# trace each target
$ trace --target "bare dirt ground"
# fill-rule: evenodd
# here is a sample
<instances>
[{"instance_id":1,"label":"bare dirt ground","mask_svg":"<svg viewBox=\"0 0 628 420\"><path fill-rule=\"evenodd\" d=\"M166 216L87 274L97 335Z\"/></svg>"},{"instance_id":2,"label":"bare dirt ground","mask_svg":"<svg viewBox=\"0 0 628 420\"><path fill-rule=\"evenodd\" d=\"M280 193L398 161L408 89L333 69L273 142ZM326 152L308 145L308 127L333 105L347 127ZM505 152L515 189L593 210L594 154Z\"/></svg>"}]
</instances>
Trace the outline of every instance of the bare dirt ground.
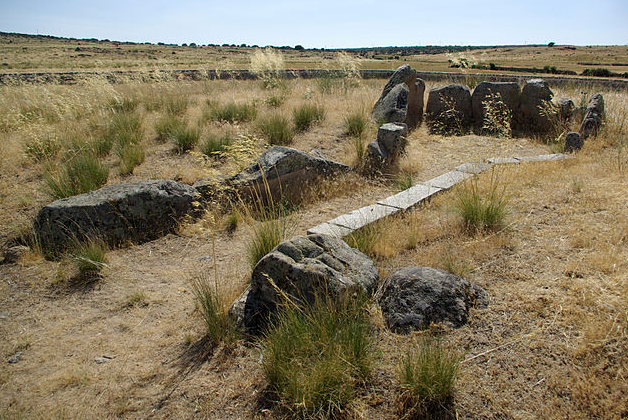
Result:
<instances>
[{"instance_id":1,"label":"bare dirt ground","mask_svg":"<svg viewBox=\"0 0 628 420\"><path fill-rule=\"evenodd\" d=\"M456 418L525 419L548 418L627 418L627 374L628 218L624 154L611 137L589 141L581 155L570 161L526 164L498 169L511 195L511 210L505 228L492 234L468 235L450 209L454 192L442 194L424 206L386 223L374 257L382 276L407 265L426 265L452 269L451 255L466 277L488 290L491 301L487 309L473 311L467 327L442 331L447 345L466 353L455 397ZM15 264L0 265L0 418L84 419L93 418L217 419L282 418L281 410L265 398L259 351L254 342L241 342L235 348L209 347L189 289L189 276L202 272L213 273L216 264L221 291L234 299L246 286L250 270L244 254L250 231L243 224L231 235L220 229L213 238L200 221L185 223L177 233L146 243L110 251L104 278L90 284L76 284L66 279L64 263L47 261L30 251ZM462 163L497 156L530 156L551 152L540 140L521 138L502 140L479 136L447 137L429 135L424 127L411 134L404 165L411 168L415 182L425 181ZM402 335L388 333L374 307L379 360L372 379L348 415L355 418L397 419L395 364L421 333ZM396 192L393 181L352 178L327 181L329 193L303 205L292 215L295 235L304 234L307 228ZM330 102L326 124L296 138L294 146L302 150L321 149L326 156L351 163L351 148L342 134L343 99ZM197 168L198 156L173 157L165 145L152 145L146 160L130 179L147 179L153 174L172 175L190 183L205 170ZM3 211L33 213L46 199L39 190L38 169L23 163L8 174L21 184L20 194L37 191L26 204L16 199L5 174ZM373 103L381 86L374 84L372 89L357 95L366 103ZM606 107L619 107L623 96L617 93ZM21 351L18 363L6 362ZM5 221L3 238L8 237L9 224ZM217 90L228 96L228 85Z\"/></svg>"}]
</instances>

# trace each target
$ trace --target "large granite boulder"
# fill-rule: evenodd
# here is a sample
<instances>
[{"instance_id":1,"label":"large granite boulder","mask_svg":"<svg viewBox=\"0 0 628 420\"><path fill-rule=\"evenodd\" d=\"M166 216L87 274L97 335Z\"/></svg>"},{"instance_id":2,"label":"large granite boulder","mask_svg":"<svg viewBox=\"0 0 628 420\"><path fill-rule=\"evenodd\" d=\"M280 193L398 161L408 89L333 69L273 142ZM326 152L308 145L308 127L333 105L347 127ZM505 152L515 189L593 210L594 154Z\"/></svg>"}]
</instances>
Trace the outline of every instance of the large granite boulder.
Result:
<instances>
[{"instance_id":1,"label":"large granite boulder","mask_svg":"<svg viewBox=\"0 0 628 420\"><path fill-rule=\"evenodd\" d=\"M114 247L129 242L141 242L154 239L174 229L182 218L197 211L199 194L193 187L170 180L152 180L154 181L132 182L108 185L96 191L58 200L42 208L36 218L34 225L35 235L40 246L49 256L57 256L75 244L90 237L98 237Z\"/></svg>"},{"instance_id":2,"label":"large granite boulder","mask_svg":"<svg viewBox=\"0 0 628 420\"><path fill-rule=\"evenodd\" d=\"M285 302L285 296L289 297L296 304L311 303L318 297L340 298L355 293L370 293L379 279L378 271L373 262L361 252L348 246L344 241L328 235L300 236L280 244L258 262L253 271L250 285L244 293L230 308L230 314L238 324L248 331L254 333L262 331L270 315L280 303Z\"/></svg>"},{"instance_id":3,"label":"large granite boulder","mask_svg":"<svg viewBox=\"0 0 628 420\"><path fill-rule=\"evenodd\" d=\"M547 107L546 103L551 102L553 97L553 93L543 79L531 79L527 80L522 90L519 117L517 121L518 125L517 130L529 133L547 133L551 128L551 122L549 116L543 114L542 109Z\"/></svg>"},{"instance_id":4,"label":"large granite boulder","mask_svg":"<svg viewBox=\"0 0 628 420\"><path fill-rule=\"evenodd\" d=\"M416 128L420 123L422 119L424 99L425 84L422 80L417 78L416 70L408 65L402 65L393 74L385 86L380 97L374 106L372 115L375 120L382 123L395 122L402 122L406 124L410 130Z\"/></svg>"},{"instance_id":5,"label":"large granite boulder","mask_svg":"<svg viewBox=\"0 0 628 420\"><path fill-rule=\"evenodd\" d=\"M396 164L400 156L404 153L407 142L407 137L408 130L406 125L402 123L385 123L378 130L377 138L370 143L367 150L367 163L369 171L377 171Z\"/></svg>"},{"instance_id":6,"label":"large granite boulder","mask_svg":"<svg viewBox=\"0 0 628 420\"><path fill-rule=\"evenodd\" d=\"M482 82L475 87L471 99L471 104L475 130L481 130L484 123L484 118L486 111L486 107L485 103L490 100L490 95L499 95L501 101L507 108L510 111L512 123L512 117L519 109L521 97L521 90L518 84L514 82Z\"/></svg>"},{"instance_id":7,"label":"large granite boulder","mask_svg":"<svg viewBox=\"0 0 628 420\"><path fill-rule=\"evenodd\" d=\"M442 323L455 328L460 327L467 323L470 308L474 306L486 306L488 302L486 291L462 278L442 270L426 267L408 267L396 271L385 280L379 301L386 323L390 329L396 332L408 332L412 330L428 328L431 323Z\"/></svg>"},{"instance_id":8,"label":"large granite boulder","mask_svg":"<svg viewBox=\"0 0 628 420\"><path fill-rule=\"evenodd\" d=\"M469 128L472 118L471 94L469 88L462 85L452 84L444 87L433 89L429 92L426 110L426 119L431 132L443 134L464 134Z\"/></svg>"},{"instance_id":9,"label":"large granite boulder","mask_svg":"<svg viewBox=\"0 0 628 420\"><path fill-rule=\"evenodd\" d=\"M349 166L291 148L280 146L273 146L258 157L257 162L248 167L236 175L228 179L226 183L243 196L259 196L264 198L269 192L275 200L282 198L290 200L297 199L303 191L305 184L314 180L320 176L329 176L341 172L345 172L350 170Z\"/></svg>"},{"instance_id":10,"label":"large granite boulder","mask_svg":"<svg viewBox=\"0 0 628 420\"><path fill-rule=\"evenodd\" d=\"M580 133L585 141L590 135L597 136L599 129L601 126L605 115L604 106L604 100L602 94L596 94L590 100L586 110L585 116L581 124Z\"/></svg>"}]
</instances>

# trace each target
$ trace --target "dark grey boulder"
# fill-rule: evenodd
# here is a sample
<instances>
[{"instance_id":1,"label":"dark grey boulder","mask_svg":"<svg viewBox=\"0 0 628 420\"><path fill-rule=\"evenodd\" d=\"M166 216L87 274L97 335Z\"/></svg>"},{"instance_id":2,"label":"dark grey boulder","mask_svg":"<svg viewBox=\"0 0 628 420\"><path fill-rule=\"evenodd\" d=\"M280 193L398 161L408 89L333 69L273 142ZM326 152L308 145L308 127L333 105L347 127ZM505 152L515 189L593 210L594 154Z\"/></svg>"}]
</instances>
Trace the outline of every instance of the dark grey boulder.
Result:
<instances>
[{"instance_id":1,"label":"dark grey boulder","mask_svg":"<svg viewBox=\"0 0 628 420\"><path fill-rule=\"evenodd\" d=\"M154 181L134 182L108 185L96 191L58 200L42 208L36 218L34 225L35 233L39 244L48 256L57 256L76 243L90 237L98 237L114 247L131 241L140 242L154 239L173 230L184 216L194 214L198 209L199 194L195 188L170 180L152 180Z\"/></svg>"},{"instance_id":2,"label":"dark grey boulder","mask_svg":"<svg viewBox=\"0 0 628 420\"><path fill-rule=\"evenodd\" d=\"M407 116L409 91L408 86L402 83L395 86L376 104L372 114L374 119L379 122L387 123L388 122L404 122Z\"/></svg>"},{"instance_id":3,"label":"dark grey boulder","mask_svg":"<svg viewBox=\"0 0 628 420\"><path fill-rule=\"evenodd\" d=\"M250 285L245 292L230 308L230 313L234 320L247 331L255 333L261 331L278 304L285 301L284 295L288 297L296 304L313 303L316 297L326 296L330 298L338 298L357 293L370 293L379 279L378 271L373 262L361 252L348 246L344 241L327 235L300 236L280 244L258 262L253 271Z\"/></svg>"},{"instance_id":4,"label":"dark grey boulder","mask_svg":"<svg viewBox=\"0 0 628 420\"><path fill-rule=\"evenodd\" d=\"M566 135L564 147L564 152L568 153L569 152L574 152L579 150L583 147L584 141L580 134L577 132L570 132Z\"/></svg>"},{"instance_id":5,"label":"dark grey boulder","mask_svg":"<svg viewBox=\"0 0 628 420\"><path fill-rule=\"evenodd\" d=\"M511 119L518 111L521 99L521 90L518 84L514 82L482 82L475 87L471 99L471 104L474 123L474 127L479 130L483 126L486 107L485 102L489 101L489 95L499 95L503 104L507 107L511 114Z\"/></svg>"},{"instance_id":6,"label":"dark grey boulder","mask_svg":"<svg viewBox=\"0 0 628 420\"><path fill-rule=\"evenodd\" d=\"M416 70L408 65L401 65L393 74L388 81L373 109L373 118L377 121L382 123L395 122L404 122L411 131L420 125L422 119L424 100L425 82L418 78Z\"/></svg>"},{"instance_id":7,"label":"dark grey boulder","mask_svg":"<svg viewBox=\"0 0 628 420\"><path fill-rule=\"evenodd\" d=\"M486 291L462 278L442 270L426 267L408 267L396 271L385 280L379 301L387 326L394 332L408 332L412 330L428 328L431 323L442 323L455 328L460 327L467 323L470 308L476 306L486 306L488 302Z\"/></svg>"},{"instance_id":8,"label":"dark grey boulder","mask_svg":"<svg viewBox=\"0 0 628 420\"><path fill-rule=\"evenodd\" d=\"M587 107L585 115L580 128L580 133L585 141L590 135L597 136L605 116L604 101L602 94L596 94L591 99Z\"/></svg>"},{"instance_id":9,"label":"dark grey boulder","mask_svg":"<svg viewBox=\"0 0 628 420\"><path fill-rule=\"evenodd\" d=\"M350 170L349 166L306 153L295 149L281 146L273 146L258 157L257 162L227 180L227 184L243 195L259 194L265 196L268 190L274 199L281 197L289 199L296 199L303 191L305 185L320 176L329 176L341 172L345 172Z\"/></svg>"},{"instance_id":10,"label":"dark grey boulder","mask_svg":"<svg viewBox=\"0 0 628 420\"><path fill-rule=\"evenodd\" d=\"M551 126L550 120L547 116L542 114L541 110L545 105L546 102L552 102L553 94L544 79L531 79L527 80L522 90L520 112L517 129L527 133L545 133L550 130Z\"/></svg>"},{"instance_id":11,"label":"dark grey boulder","mask_svg":"<svg viewBox=\"0 0 628 420\"><path fill-rule=\"evenodd\" d=\"M464 134L469 128L472 118L471 94L469 88L462 85L452 84L444 87L433 89L429 92L426 110L426 120L431 132L435 132L445 134Z\"/></svg>"},{"instance_id":12,"label":"dark grey boulder","mask_svg":"<svg viewBox=\"0 0 628 420\"><path fill-rule=\"evenodd\" d=\"M367 150L367 164L370 171L380 170L387 166L391 166L396 164L400 156L404 153L407 142L407 137L408 130L406 125L402 123L388 123L382 125L378 130L377 138L370 143Z\"/></svg>"},{"instance_id":13,"label":"dark grey boulder","mask_svg":"<svg viewBox=\"0 0 628 420\"><path fill-rule=\"evenodd\" d=\"M559 116L562 121L567 121L571 120L575 110L575 104L571 99L567 98L560 98L556 101L558 108L559 112Z\"/></svg>"}]
</instances>

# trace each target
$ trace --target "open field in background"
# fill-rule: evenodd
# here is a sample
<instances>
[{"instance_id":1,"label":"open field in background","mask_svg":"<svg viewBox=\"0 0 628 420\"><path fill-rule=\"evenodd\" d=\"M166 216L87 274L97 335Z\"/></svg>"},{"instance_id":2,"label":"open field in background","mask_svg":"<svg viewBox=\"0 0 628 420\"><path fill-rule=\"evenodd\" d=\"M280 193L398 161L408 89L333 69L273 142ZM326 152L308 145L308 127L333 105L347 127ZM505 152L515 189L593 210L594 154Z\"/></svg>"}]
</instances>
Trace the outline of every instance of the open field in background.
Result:
<instances>
[{"instance_id":1,"label":"open field in background","mask_svg":"<svg viewBox=\"0 0 628 420\"><path fill-rule=\"evenodd\" d=\"M374 226L372 254L382 277L408 265L427 265L459 273L488 290L490 306L472 311L469 326L399 336L386 330L374 306L371 319L376 329L377 360L372 377L349 411L350 418L398 419L396 365L423 334L440 334L446 346L464 353L454 406L458 418L517 419L558 418L625 418L628 408L628 238L627 177L628 93L603 91L608 115L602 136L589 140L574 160L500 167L496 170L511 199L505 226L496 232L469 234L452 209L457 191L444 192L422 207ZM218 272L220 292L233 301L249 282L250 268L243 257L251 229L242 223L233 233L227 230L227 215L210 206L204 218L182 224L177 233L146 243L109 251L104 277L93 284L72 284L67 262L48 262L35 251L24 254L18 262L0 268L0 418L207 418L211 419L282 418L281 408L267 402L258 346L241 342L233 348L207 346L202 320L194 309L188 278L195 274ZM0 86L0 245L28 237L36 211L53 199L44 191L44 174L61 168L69 158L101 141L115 118L134 116L140 123L138 143L146 157L126 175L115 147L98 159L109 169L108 182L168 178L190 183L213 174L235 174L269 146L259 123L278 113L292 119L292 110L305 103L324 108L324 120L297 134L289 145L306 152L317 148L325 157L349 164L356 162L355 140L345 135L345 117L356 112L368 116L386 81L353 80L328 86L321 80L292 80L269 89L257 81L161 82L112 85L98 77L76 86ZM446 137L428 134L425 124L411 134L400 168L416 182L427 180L465 162L494 157L535 155L555 152L561 143L551 138L499 139L473 135ZM295 234L344 213L397 192L397 173L376 180L350 175L316 184L291 216ZM132 53L131 49L175 51L156 55L159 66L192 67L223 63L222 54L234 60L239 53L213 52L215 61L194 55L207 50L178 47L103 44L124 53L89 53L97 68L149 68L144 52ZM22 70L81 69L74 47L61 41L36 62L37 40L27 40L33 62ZM199 143L191 151L179 154L172 142L158 139L157 125L170 115L199 131ZM247 121L229 122L215 120L216 110L231 103L250 105L256 112ZM229 134L233 147L219 157L203 155L201 146L209 137ZM321 56L294 55L284 57L287 68L306 59L324 66ZM554 89L554 93L581 102L581 88ZM362 141L374 139L377 126L370 120ZM394 69L400 62L362 61L363 66L384 64ZM5 362L20 350L23 354L17 364ZM478 179L481 190L488 184L488 173ZM96 54L113 56L96 64ZM94 359L105 356L105 364Z\"/></svg>"},{"instance_id":2,"label":"open field in background","mask_svg":"<svg viewBox=\"0 0 628 420\"><path fill-rule=\"evenodd\" d=\"M0 34L0 72L44 72L89 70L213 69L250 69L250 55L255 49L249 46L188 46L124 43L40 37L21 37L9 34ZM491 74L491 70L456 68L450 68L450 60L459 63L463 58L469 65L478 64L487 66L491 63L501 67L554 67L560 70L571 70L580 75L586 68L604 68L616 73L628 72L628 46L509 46L481 48L473 47L468 51L437 52L439 47L423 47L419 55L410 48L389 48L344 50L353 58L359 58L360 69L376 69L393 70L403 64L408 64L420 71L482 72ZM286 69L300 69L337 68L336 50L302 50L282 49Z\"/></svg>"}]
</instances>

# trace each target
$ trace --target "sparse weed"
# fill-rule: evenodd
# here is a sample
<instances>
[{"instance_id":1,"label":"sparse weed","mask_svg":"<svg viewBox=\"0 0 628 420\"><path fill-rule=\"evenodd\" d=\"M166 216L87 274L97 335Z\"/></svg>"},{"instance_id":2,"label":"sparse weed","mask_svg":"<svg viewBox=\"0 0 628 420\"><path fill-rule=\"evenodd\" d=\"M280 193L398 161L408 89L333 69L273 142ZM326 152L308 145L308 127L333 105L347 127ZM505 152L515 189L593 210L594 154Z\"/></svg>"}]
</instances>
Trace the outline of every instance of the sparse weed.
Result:
<instances>
[{"instance_id":1,"label":"sparse weed","mask_svg":"<svg viewBox=\"0 0 628 420\"><path fill-rule=\"evenodd\" d=\"M127 295L125 300L124 307L129 308L143 307L148 306L148 297L146 293L142 290L137 290Z\"/></svg>"},{"instance_id":2,"label":"sparse weed","mask_svg":"<svg viewBox=\"0 0 628 420\"><path fill-rule=\"evenodd\" d=\"M47 170L43 176L47 193L54 199L64 198L95 190L99 188L107 182L109 170L94 154L87 152L83 152L75 156L63 165L59 171Z\"/></svg>"},{"instance_id":3,"label":"sparse weed","mask_svg":"<svg viewBox=\"0 0 628 420\"><path fill-rule=\"evenodd\" d=\"M218 288L217 278L212 282L208 275L203 273L192 276L189 280L192 294L196 302L196 306L202 317L207 330L207 336L214 345L221 343L228 344L233 344L239 337L238 331L232 320L228 314L229 302L220 295Z\"/></svg>"},{"instance_id":4,"label":"sparse weed","mask_svg":"<svg viewBox=\"0 0 628 420\"><path fill-rule=\"evenodd\" d=\"M189 103L189 99L186 95L179 93L174 93L176 94L171 94L165 97L163 103L163 108L168 115L179 116L183 116L187 110Z\"/></svg>"},{"instance_id":5,"label":"sparse weed","mask_svg":"<svg viewBox=\"0 0 628 420\"><path fill-rule=\"evenodd\" d=\"M512 135L511 123L512 119L512 114L510 110L503 101L500 93L499 92L495 94L490 93L482 103L484 110L484 114L482 130L487 133L502 138L510 138Z\"/></svg>"},{"instance_id":6,"label":"sparse weed","mask_svg":"<svg viewBox=\"0 0 628 420\"><path fill-rule=\"evenodd\" d=\"M554 148L556 143L561 143L561 137L569 131L569 122L562 119L559 106L555 103L551 101L543 101L541 105L539 105L539 114L547 120L548 124L548 128L545 136L546 142Z\"/></svg>"},{"instance_id":7,"label":"sparse weed","mask_svg":"<svg viewBox=\"0 0 628 420\"><path fill-rule=\"evenodd\" d=\"M281 106L285 101L286 100L285 96L281 95L272 95L267 98L264 101L265 104L271 107L277 108Z\"/></svg>"},{"instance_id":8,"label":"sparse weed","mask_svg":"<svg viewBox=\"0 0 628 420\"><path fill-rule=\"evenodd\" d=\"M282 53L270 47L263 49L257 49L251 54L250 61L252 70L262 81L263 87L266 89L271 89L280 87L284 84L281 78L281 71L284 67L284 61Z\"/></svg>"},{"instance_id":9,"label":"sparse weed","mask_svg":"<svg viewBox=\"0 0 628 420\"><path fill-rule=\"evenodd\" d=\"M395 183L396 189L399 191L403 191L412 187L414 184L413 176L411 172L401 171L397 176Z\"/></svg>"},{"instance_id":10,"label":"sparse weed","mask_svg":"<svg viewBox=\"0 0 628 420\"><path fill-rule=\"evenodd\" d=\"M306 131L315 123L319 122L323 120L325 116L325 110L322 106L316 105L307 104L303 104L293 110L293 119L295 128L297 132L301 132Z\"/></svg>"},{"instance_id":11,"label":"sparse weed","mask_svg":"<svg viewBox=\"0 0 628 420\"><path fill-rule=\"evenodd\" d=\"M261 344L263 355L263 370L270 387L277 394L285 408L298 418L311 419L323 419L332 418L345 411L371 372L374 349L373 341L363 299L354 300L348 299L338 303L326 297L320 297L315 303L305 308L298 308L294 305L286 304L264 336Z\"/></svg>"},{"instance_id":12,"label":"sparse weed","mask_svg":"<svg viewBox=\"0 0 628 420\"><path fill-rule=\"evenodd\" d=\"M226 222L226 228L229 233L234 232L237 228L240 222L241 218L242 217L240 212L235 208L234 207L227 217Z\"/></svg>"},{"instance_id":13,"label":"sparse weed","mask_svg":"<svg viewBox=\"0 0 628 420\"><path fill-rule=\"evenodd\" d=\"M258 122L257 126L260 132L261 132L271 145L281 145L290 144L294 137L294 130L291 125L290 120L281 114L272 114L262 119Z\"/></svg>"},{"instance_id":14,"label":"sparse weed","mask_svg":"<svg viewBox=\"0 0 628 420\"><path fill-rule=\"evenodd\" d=\"M461 114L456 108L454 99L445 96L441 96L444 106L440 114L428 121L428 127L431 133L449 136L460 136L466 133Z\"/></svg>"},{"instance_id":15,"label":"sparse weed","mask_svg":"<svg viewBox=\"0 0 628 420\"><path fill-rule=\"evenodd\" d=\"M357 249L367 255L372 256L375 254L376 248L383 235L383 233L380 225L376 223L372 223L352 233L343 240L350 246Z\"/></svg>"},{"instance_id":16,"label":"sparse weed","mask_svg":"<svg viewBox=\"0 0 628 420\"><path fill-rule=\"evenodd\" d=\"M506 192L506 186L501 184L498 177L497 172L493 169L491 176L490 184L486 193L480 190L478 182L478 177L475 177L456 190L454 205L454 210L462 217L465 228L472 231L492 230L501 227L507 212L508 201L508 196Z\"/></svg>"},{"instance_id":17,"label":"sparse weed","mask_svg":"<svg viewBox=\"0 0 628 420\"><path fill-rule=\"evenodd\" d=\"M58 154L61 149L61 144L57 138L51 134L42 138L33 138L25 141L23 148L25 155L33 161L38 162L53 159Z\"/></svg>"},{"instance_id":18,"label":"sparse weed","mask_svg":"<svg viewBox=\"0 0 628 420\"><path fill-rule=\"evenodd\" d=\"M402 418L439 418L438 413L446 412L453 399L455 381L457 377L462 356L456 352L447 351L438 339L430 338L422 338L413 352L405 355L398 367L399 380L402 387L402 393L400 397Z\"/></svg>"},{"instance_id":19,"label":"sparse weed","mask_svg":"<svg viewBox=\"0 0 628 420\"><path fill-rule=\"evenodd\" d=\"M463 278L471 272L472 268L467 261L464 260L459 253L455 253L450 250L446 250L441 256L439 262L440 268L446 271L456 275Z\"/></svg>"},{"instance_id":20,"label":"sparse weed","mask_svg":"<svg viewBox=\"0 0 628 420\"><path fill-rule=\"evenodd\" d=\"M139 98L125 97L121 98L117 97L110 101L110 108L115 112L130 113L136 110L139 104Z\"/></svg>"}]
</instances>

